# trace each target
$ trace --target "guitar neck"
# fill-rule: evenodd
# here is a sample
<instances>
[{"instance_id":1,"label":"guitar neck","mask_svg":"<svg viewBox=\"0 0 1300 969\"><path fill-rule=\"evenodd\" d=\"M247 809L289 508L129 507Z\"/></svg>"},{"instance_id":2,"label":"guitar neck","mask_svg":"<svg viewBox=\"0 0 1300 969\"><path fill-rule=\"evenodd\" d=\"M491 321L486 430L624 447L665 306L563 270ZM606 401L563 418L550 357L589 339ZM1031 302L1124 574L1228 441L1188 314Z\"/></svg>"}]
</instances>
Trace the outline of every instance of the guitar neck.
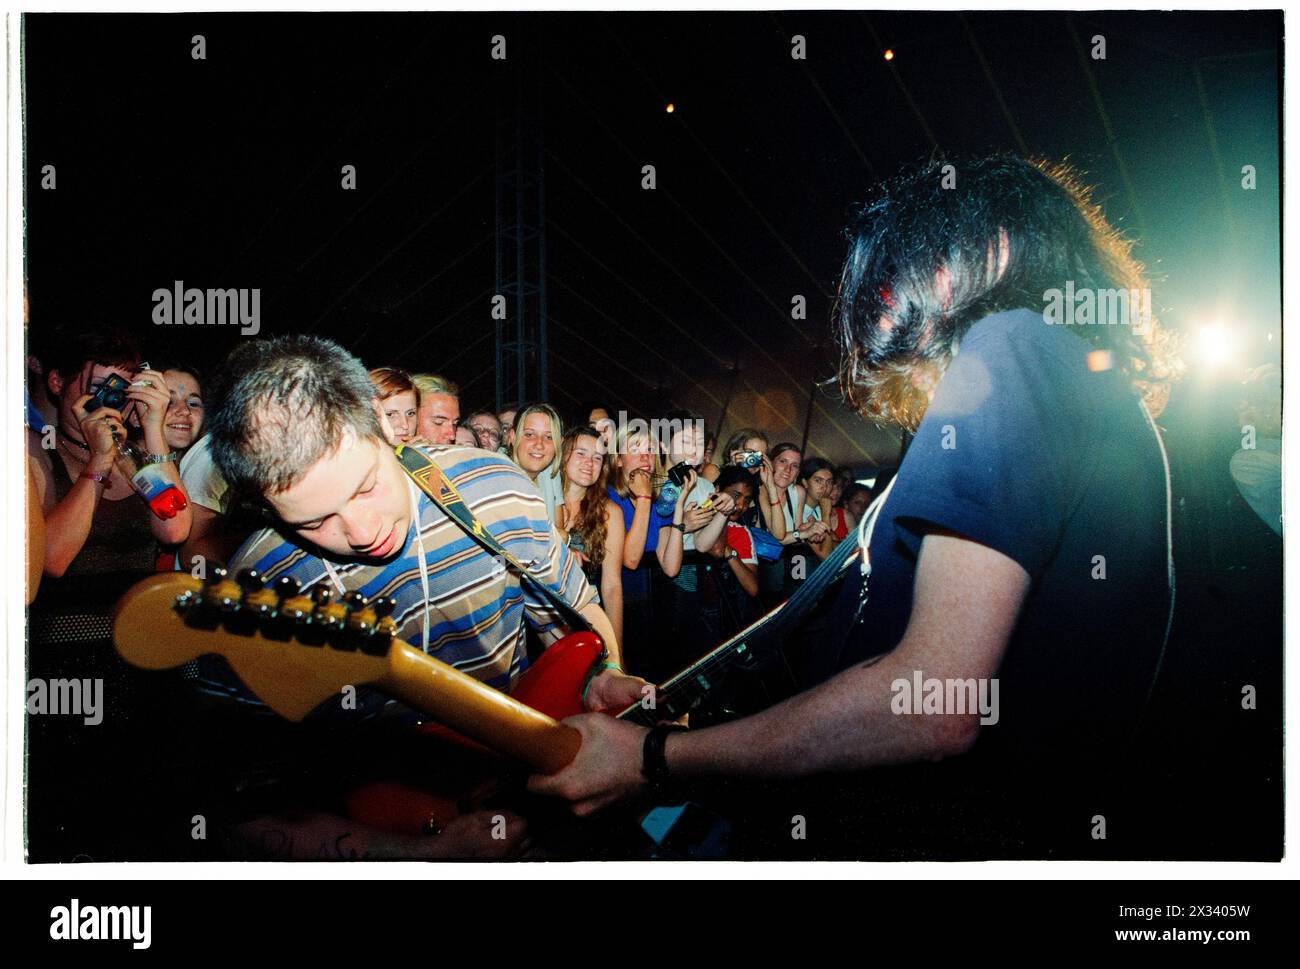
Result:
<instances>
[{"instance_id":1,"label":"guitar neck","mask_svg":"<svg viewBox=\"0 0 1300 969\"><path fill-rule=\"evenodd\" d=\"M748 643L757 633L769 624L786 605L782 603L745 629L725 642L684 670L657 687L654 707L646 707L640 703L634 704L620 713L618 718L643 726L652 726L663 720L675 720L687 713L719 685L731 667L751 661L752 651Z\"/></svg>"},{"instance_id":2,"label":"guitar neck","mask_svg":"<svg viewBox=\"0 0 1300 969\"><path fill-rule=\"evenodd\" d=\"M417 709L428 713L455 730L501 753L525 762L545 773L554 773L569 763L576 754L581 742L577 731L454 668L443 663L404 643L395 642L388 653L388 672L375 684Z\"/></svg>"}]
</instances>

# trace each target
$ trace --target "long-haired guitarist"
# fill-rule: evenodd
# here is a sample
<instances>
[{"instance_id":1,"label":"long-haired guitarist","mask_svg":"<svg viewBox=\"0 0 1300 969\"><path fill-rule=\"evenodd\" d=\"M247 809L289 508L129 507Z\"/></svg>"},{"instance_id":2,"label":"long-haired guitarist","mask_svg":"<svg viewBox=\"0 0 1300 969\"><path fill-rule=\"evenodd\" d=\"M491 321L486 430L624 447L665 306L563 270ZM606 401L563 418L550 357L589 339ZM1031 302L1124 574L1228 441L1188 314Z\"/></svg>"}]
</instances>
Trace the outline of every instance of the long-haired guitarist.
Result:
<instances>
[{"instance_id":1,"label":"long-haired guitarist","mask_svg":"<svg viewBox=\"0 0 1300 969\"><path fill-rule=\"evenodd\" d=\"M1017 811L1056 843L1088 844L1088 823L1099 802L1078 797L1059 815L1015 799L1055 772L1087 786L1085 765L1114 755L1133 731L1158 674L1171 616L1172 569L1166 463L1152 413L1159 413L1175 370L1140 267L1070 171L999 155L954 165L931 161L884 185L851 225L835 314L844 397L870 419L895 422L916 432L894 483L859 539L867 548L838 595L833 633L817 644L829 669L841 671L796 697L756 715L705 730L669 733L594 715L570 719L584 737L578 757L563 772L531 780L533 790L565 797L583 815L642 791L653 779L725 777L786 778L942 760L969 766L938 792L950 824L936 823L925 834L954 842L968 833L954 822L983 788L992 795L990 820L1019 851ZM823 838L888 840L895 832L859 824L855 832L820 830ZM893 793L902 776L893 772L859 788ZM791 843L788 811L772 838Z\"/></svg>"}]
</instances>

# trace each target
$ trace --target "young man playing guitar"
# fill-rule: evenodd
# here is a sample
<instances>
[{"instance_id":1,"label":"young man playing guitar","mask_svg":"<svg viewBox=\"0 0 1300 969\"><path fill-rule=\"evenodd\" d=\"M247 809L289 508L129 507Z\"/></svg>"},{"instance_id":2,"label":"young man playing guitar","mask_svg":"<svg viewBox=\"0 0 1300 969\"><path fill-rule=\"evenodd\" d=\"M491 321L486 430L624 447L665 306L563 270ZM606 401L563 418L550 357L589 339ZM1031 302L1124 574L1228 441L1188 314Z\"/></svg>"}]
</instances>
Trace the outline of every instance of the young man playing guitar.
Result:
<instances>
[{"instance_id":1,"label":"young man playing guitar","mask_svg":"<svg viewBox=\"0 0 1300 969\"><path fill-rule=\"evenodd\" d=\"M1094 853L1108 760L1125 751L1159 670L1172 612L1169 491L1162 444L1143 397L1157 414L1172 371L1155 320L1094 318L1098 325L1065 327L1043 308L1052 291L1137 294L1146 286L1140 267L1069 172L998 156L957 166L955 188L937 160L887 184L855 222L838 294L837 321L844 395L870 419L894 421L916 432L896 478L857 538L865 550L843 584L823 646L834 644L825 682L754 716L702 730L676 733L587 714L566 720L584 739L568 768L530 780L531 790L567 798L582 816L638 794L655 781L806 779L785 789L784 815L773 811L771 842L791 845L791 818L807 816L809 849L831 857L874 855L909 826L931 857L1037 854L1046 844ZM870 768L853 781L857 798L895 796L919 770L927 779L889 822L820 823L808 778ZM956 682L967 703L954 703Z\"/></svg>"},{"instance_id":2,"label":"young man playing guitar","mask_svg":"<svg viewBox=\"0 0 1300 969\"><path fill-rule=\"evenodd\" d=\"M487 684L508 693L527 664L524 623L530 623L545 644L559 637L564 616L536 588L542 584L586 621L605 643L607 654L589 682L582 700L588 710L621 709L641 699L644 681L621 673L619 645L579 566L548 521L543 501L518 467L504 457L472 447L418 446L419 454L435 463L430 480L449 487L442 496L456 495L507 553L529 570L528 580L477 544L417 486L399 462L365 367L337 344L317 337L298 336L248 342L232 353L218 382L211 432L213 458L232 487L263 498L277 524L252 536L228 563L231 574L250 567L269 583L288 576L302 585L393 599L397 637ZM520 844L523 825L512 817L508 838L488 838L489 817L464 816L436 838L409 844L321 814L292 823L266 818L242 826L244 835L294 857L317 857L320 846L337 845L337 857L496 854ZM363 719L404 713L394 700L364 692L355 705Z\"/></svg>"}]
</instances>

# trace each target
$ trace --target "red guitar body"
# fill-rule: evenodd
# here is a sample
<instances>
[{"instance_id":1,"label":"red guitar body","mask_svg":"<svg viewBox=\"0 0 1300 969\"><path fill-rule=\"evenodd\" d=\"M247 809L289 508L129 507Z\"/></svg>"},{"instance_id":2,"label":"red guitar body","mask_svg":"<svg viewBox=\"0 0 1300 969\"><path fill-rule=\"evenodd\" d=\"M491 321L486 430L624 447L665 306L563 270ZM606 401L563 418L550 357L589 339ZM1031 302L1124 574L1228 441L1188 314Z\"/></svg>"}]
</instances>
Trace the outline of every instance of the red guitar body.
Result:
<instances>
[{"instance_id":1,"label":"red guitar body","mask_svg":"<svg viewBox=\"0 0 1300 969\"><path fill-rule=\"evenodd\" d=\"M587 673L603 652L603 644L596 634L585 632L565 636L547 648L536 662L518 679L511 697L557 720L585 712L582 700L582 686ZM393 783L377 782L363 785L347 797L348 816L353 820L389 832L408 835L426 834L442 826L463 811L465 795L457 792L435 792ZM428 722L416 728L418 733L429 738L433 744L450 744L496 757L491 750L440 724Z\"/></svg>"}]
</instances>

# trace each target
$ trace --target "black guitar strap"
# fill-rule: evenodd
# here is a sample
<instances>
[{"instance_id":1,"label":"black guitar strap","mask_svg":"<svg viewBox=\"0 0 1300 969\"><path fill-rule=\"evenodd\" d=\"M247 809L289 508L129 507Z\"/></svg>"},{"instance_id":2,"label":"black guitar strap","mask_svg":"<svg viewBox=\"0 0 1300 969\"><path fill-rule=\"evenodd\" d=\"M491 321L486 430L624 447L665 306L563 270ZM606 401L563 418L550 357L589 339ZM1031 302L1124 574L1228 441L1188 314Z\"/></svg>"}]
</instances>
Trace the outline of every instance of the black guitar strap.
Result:
<instances>
[{"instance_id":1,"label":"black guitar strap","mask_svg":"<svg viewBox=\"0 0 1300 969\"><path fill-rule=\"evenodd\" d=\"M507 551L473 513L461 497L452 483L434 461L417 448L399 444L394 450L398 461L420 490L428 496L440 510L460 526L470 538L517 573L524 580L529 581L534 589L559 612L571 629L586 632L592 631L590 624L578 611L530 572Z\"/></svg>"}]
</instances>

